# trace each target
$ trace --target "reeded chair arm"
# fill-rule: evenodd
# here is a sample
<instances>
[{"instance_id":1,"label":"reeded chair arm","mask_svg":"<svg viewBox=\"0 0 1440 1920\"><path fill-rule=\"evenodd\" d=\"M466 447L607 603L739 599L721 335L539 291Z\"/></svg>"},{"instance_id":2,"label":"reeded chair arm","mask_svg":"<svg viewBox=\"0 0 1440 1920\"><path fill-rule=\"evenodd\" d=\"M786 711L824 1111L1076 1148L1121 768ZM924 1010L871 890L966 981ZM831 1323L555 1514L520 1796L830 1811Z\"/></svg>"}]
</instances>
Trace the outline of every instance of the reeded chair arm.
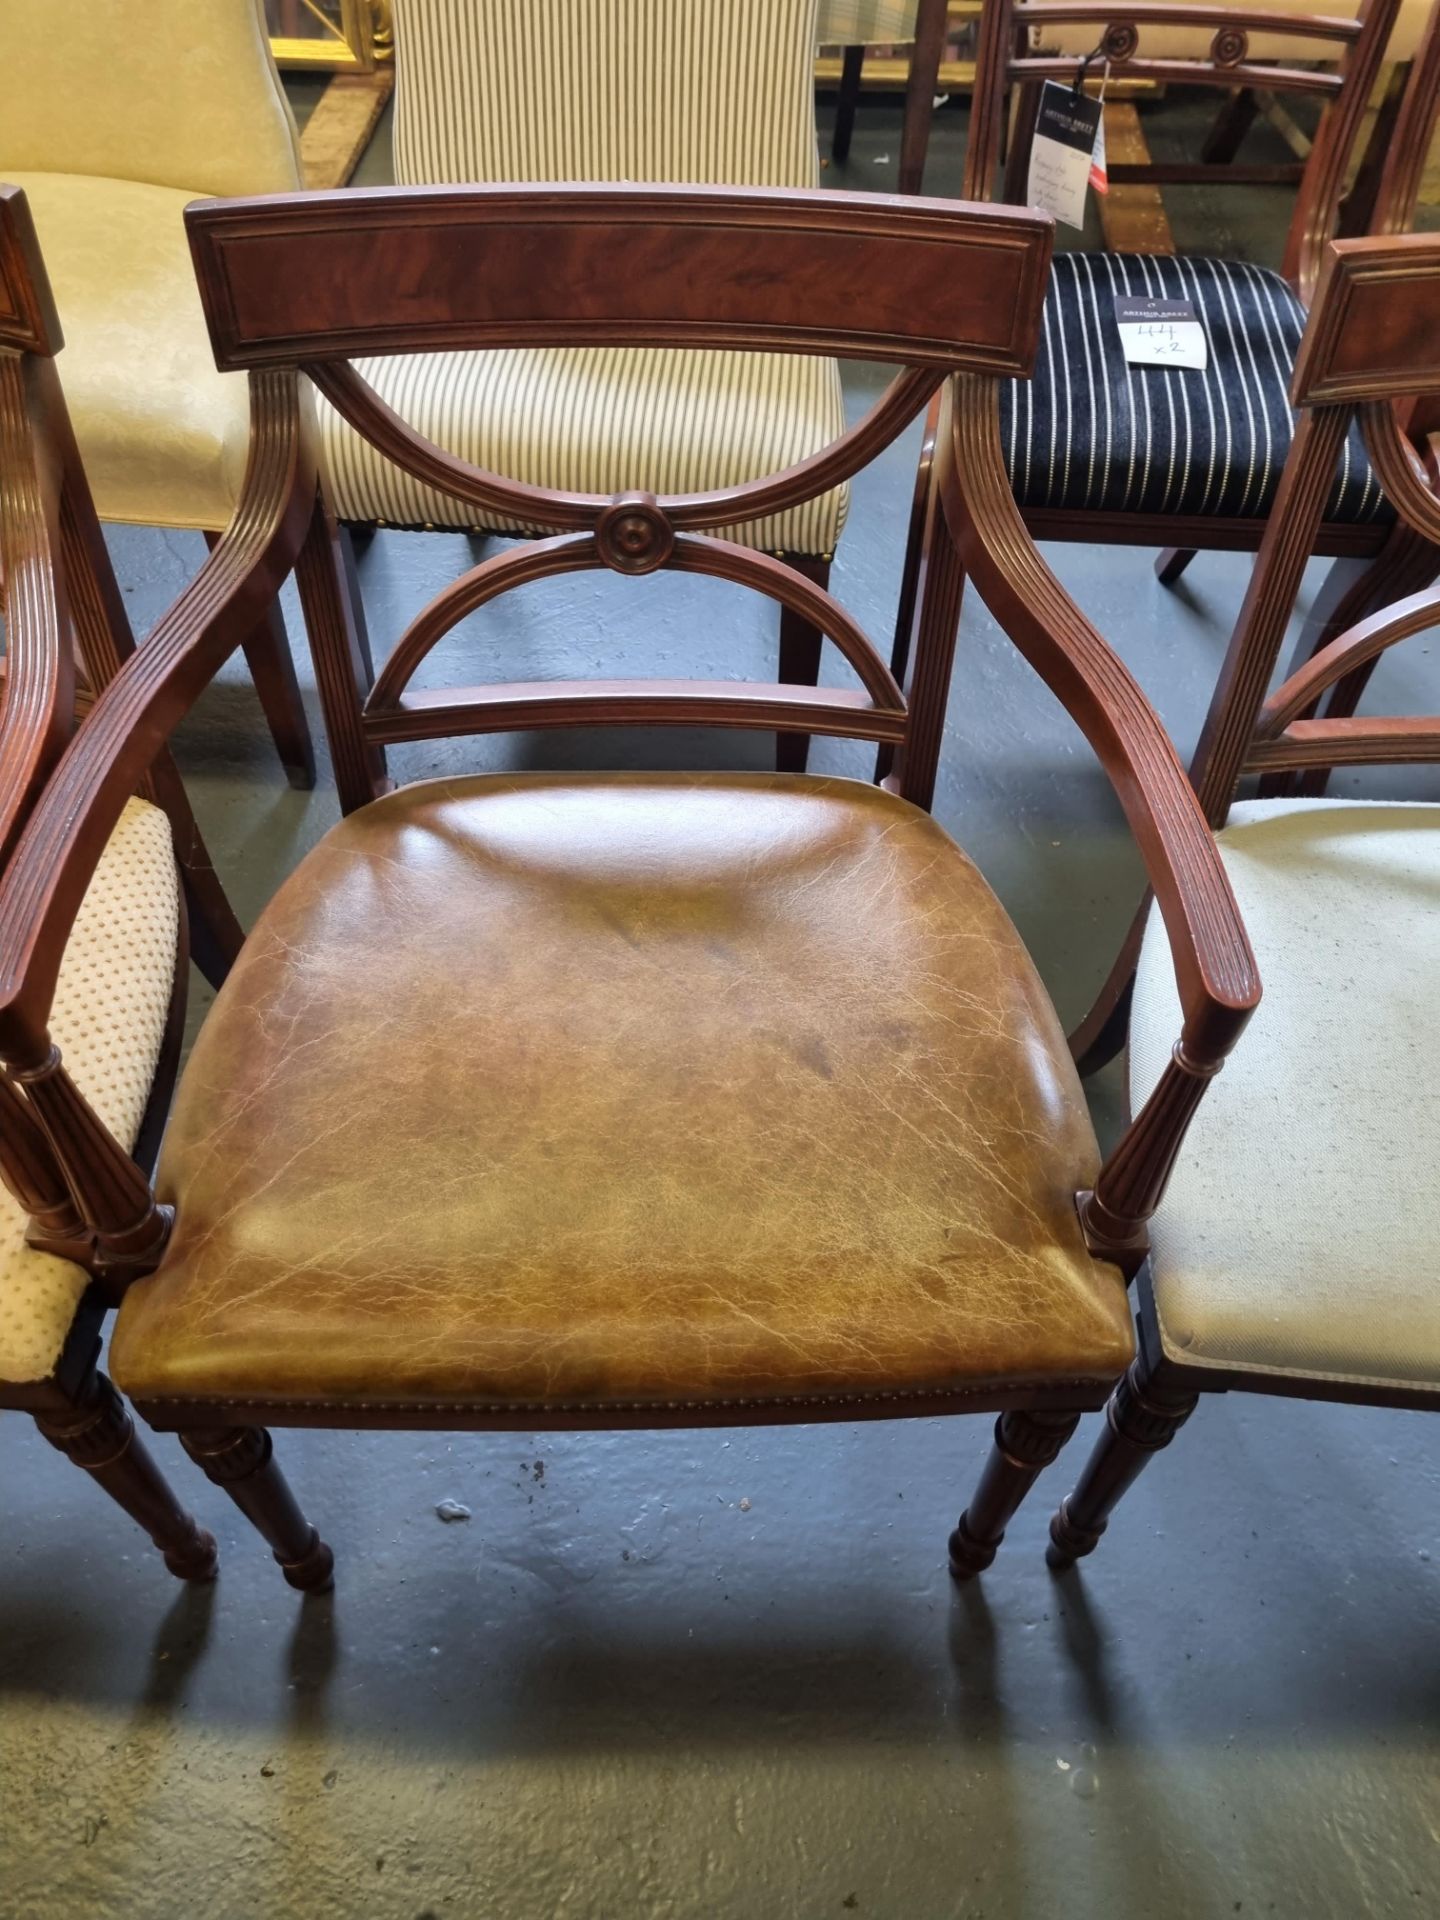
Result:
<instances>
[{"instance_id":1,"label":"reeded chair arm","mask_svg":"<svg viewBox=\"0 0 1440 1920\"><path fill-rule=\"evenodd\" d=\"M0 581L5 584L6 652L0 675L4 691L0 751L0 862L5 858L38 791L65 744L73 716L75 673L60 582L61 472L48 443L34 433L32 420L49 410L55 381L51 360L0 346Z\"/></svg>"},{"instance_id":2,"label":"reeded chair arm","mask_svg":"<svg viewBox=\"0 0 1440 1920\"><path fill-rule=\"evenodd\" d=\"M315 504L316 464L309 434L303 425L295 374L267 371L250 375L254 425L249 462L235 518L205 563L110 682L66 748L27 821L0 882L0 1056L22 1068L38 1065L47 1045L43 1037L66 939L110 833L162 744L283 583L295 563Z\"/></svg>"},{"instance_id":3,"label":"reeded chair arm","mask_svg":"<svg viewBox=\"0 0 1440 1920\"><path fill-rule=\"evenodd\" d=\"M936 470L946 521L969 575L1006 632L1085 733L1124 809L1167 929L1184 1016L1183 1028L1166 1073L1101 1170L1094 1193L1084 1197L1081 1215L1093 1247L1133 1267L1145 1252L1144 1222L1154 1212L1204 1087L1218 1070L1261 997L1258 972L1243 922L1209 826L1168 735L1136 681L1045 565L1004 481L996 383L962 374L950 383L950 424L937 445Z\"/></svg>"},{"instance_id":4,"label":"reeded chair arm","mask_svg":"<svg viewBox=\"0 0 1440 1920\"><path fill-rule=\"evenodd\" d=\"M0 1062L42 1128L68 1186L98 1267L142 1264L163 1245L166 1224L144 1174L89 1108L64 1068L47 1028L59 970L76 915L119 815L175 726L277 592L296 560L316 503L316 467L293 373L269 371L251 375L254 428L248 469L235 519L205 564L97 698L41 789L0 879Z\"/></svg>"}]
</instances>

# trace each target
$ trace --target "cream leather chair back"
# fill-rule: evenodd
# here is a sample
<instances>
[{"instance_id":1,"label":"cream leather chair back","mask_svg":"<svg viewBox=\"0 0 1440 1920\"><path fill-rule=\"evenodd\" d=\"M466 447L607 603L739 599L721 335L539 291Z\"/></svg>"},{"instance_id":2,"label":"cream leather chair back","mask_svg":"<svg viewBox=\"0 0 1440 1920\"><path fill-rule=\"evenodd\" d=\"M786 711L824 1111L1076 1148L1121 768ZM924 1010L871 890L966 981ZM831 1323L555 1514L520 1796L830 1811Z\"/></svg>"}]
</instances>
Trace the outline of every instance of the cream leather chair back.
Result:
<instances>
[{"instance_id":1,"label":"cream leather chair back","mask_svg":"<svg viewBox=\"0 0 1440 1920\"><path fill-rule=\"evenodd\" d=\"M0 0L0 180L24 189L46 261L65 338L60 377L95 505L102 520L216 533L229 525L251 445L249 391L244 375L216 371L182 220L191 199L292 191L303 185L297 132L272 59L259 0ZM277 611L244 647L283 760L297 785L314 781L308 728L288 645Z\"/></svg>"},{"instance_id":2,"label":"cream leather chair back","mask_svg":"<svg viewBox=\"0 0 1440 1920\"><path fill-rule=\"evenodd\" d=\"M271 59L260 0L146 0L138 7L105 0L0 0L0 170L67 173L126 179L216 196L292 190L302 183L296 129Z\"/></svg>"}]
</instances>

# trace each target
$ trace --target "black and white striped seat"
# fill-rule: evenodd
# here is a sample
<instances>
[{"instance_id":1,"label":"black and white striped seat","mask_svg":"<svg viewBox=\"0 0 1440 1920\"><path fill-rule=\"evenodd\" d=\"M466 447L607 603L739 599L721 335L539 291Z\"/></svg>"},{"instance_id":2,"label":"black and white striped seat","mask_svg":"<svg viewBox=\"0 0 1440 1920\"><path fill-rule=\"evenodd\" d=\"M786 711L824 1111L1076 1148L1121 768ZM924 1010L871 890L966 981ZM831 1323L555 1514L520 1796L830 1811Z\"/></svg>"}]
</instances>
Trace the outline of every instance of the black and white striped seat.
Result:
<instances>
[{"instance_id":1,"label":"black and white striped seat","mask_svg":"<svg viewBox=\"0 0 1440 1920\"><path fill-rule=\"evenodd\" d=\"M1077 253L1056 255L1044 316L1043 340L1032 380L1008 384L1001 396L1002 437L1012 483L1021 506L1124 513L1262 519L1270 508L1294 430L1288 388L1306 316L1299 299L1277 274L1246 263L1208 259ZM1113 297L1120 293L1190 300L1209 340L1206 371L1127 366L1116 327ZM1392 513L1373 475L1358 427L1353 426L1325 517L1346 524L1387 520Z\"/></svg>"}]
</instances>

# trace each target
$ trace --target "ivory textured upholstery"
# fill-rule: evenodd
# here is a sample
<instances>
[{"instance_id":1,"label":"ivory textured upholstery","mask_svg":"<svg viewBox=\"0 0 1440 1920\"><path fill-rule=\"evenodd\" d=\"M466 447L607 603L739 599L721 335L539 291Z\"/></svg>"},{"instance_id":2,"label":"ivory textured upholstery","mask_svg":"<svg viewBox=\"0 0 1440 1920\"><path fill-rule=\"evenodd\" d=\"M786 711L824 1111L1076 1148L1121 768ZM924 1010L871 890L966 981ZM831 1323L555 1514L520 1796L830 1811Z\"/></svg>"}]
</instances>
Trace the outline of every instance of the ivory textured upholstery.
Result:
<instances>
[{"instance_id":1,"label":"ivory textured upholstery","mask_svg":"<svg viewBox=\"0 0 1440 1920\"><path fill-rule=\"evenodd\" d=\"M63 374L69 411L101 518L129 523L220 529L231 519L248 446L249 418L245 377L215 371L183 229L182 209L198 196L292 190L302 184L294 125L270 57L258 0L146 0L143 25L116 0L67 0L62 29L52 8L26 0L0 0L0 178L26 188L66 338Z\"/></svg>"},{"instance_id":2,"label":"ivory textured upholstery","mask_svg":"<svg viewBox=\"0 0 1440 1920\"><path fill-rule=\"evenodd\" d=\"M1433 1001L1440 974L1440 806L1287 800L1237 804L1218 842L1257 956L1265 996L1237 1050L1206 1094L1151 1232L1155 1295L1165 1350L1181 1362L1392 1386L1440 1386L1440 1101L1440 1040ZM1152 913L1137 978L1131 1029L1131 1092L1137 1106L1155 1083L1179 1032L1179 1010L1163 936Z\"/></svg>"},{"instance_id":3,"label":"ivory textured upholstery","mask_svg":"<svg viewBox=\"0 0 1440 1920\"><path fill-rule=\"evenodd\" d=\"M823 46L893 44L909 42L915 38L917 0L820 0L816 31L817 43Z\"/></svg>"},{"instance_id":4,"label":"ivory textured upholstery","mask_svg":"<svg viewBox=\"0 0 1440 1920\"><path fill-rule=\"evenodd\" d=\"M132 1147L143 1119L163 1040L174 979L180 905L169 823L164 813L144 801L130 801L109 842L78 915L64 957L53 1011L53 1033L70 1073L96 1112L123 1145ZM26 1216L11 1194L0 1185L0 1383L45 1380L57 1360L89 1277L78 1267L25 1246Z\"/></svg>"},{"instance_id":5,"label":"ivory textured upholstery","mask_svg":"<svg viewBox=\"0 0 1440 1920\"><path fill-rule=\"evenodd\" d=\"M35 4L35 0L0 0L0 174L9 179L8 168L90 174L186 189L189 194L232 195L283 189L296 181L295 127L271 63L259 0L146 0L139 11L116 0L64 0L63 9Z\"/></svg>"},{"instance_id":6,"label":"ivory textured upholstery","mask_svg":"<svg viewBox=\"0 0 1440 1920\"><path fill-rule=\"evenodd\" d=\"M1032 380L1005 384L1001 396L1002 439L1016 498L1025 506L1261 518L1268 512L1294 432L1288 389L1306 313L1279 275L1247 263L1197 258L1078 253L1055 256L1045 308L1042 345ZM1128 366L1114 321L1116 294L1158 295L1191 300L1208 339L1206 370ZM1352 426L1326 516L1354 524L1393 516L1371 470L1359 426Z\"/></svg>"},{"instance_id":7,"label":"ivory textured upholstery","mask_svg":"<svg viewBox=\"0 0 1440 1920\"><path fill-rule=\"evenodd\" d=\"M964 1393L993 1381L1113 1381L1133 1351L1123 1282L1085 1252L1073 1201L1098 1164L1094 1136L1059 1025L1018 937L975 869L928 816L875 787L799 776L533 775L409 786L346 818L267 906L206 1024L182 1081L159 1175L178 1224L161 1270L126 1295L111 1352L116 1380L142 1404L219 1396L268 1402L553 1409Z\"/></svg>"},{"instance_id":8,"label":"ivory textured upholstery","mask_svg":"<svg viewBox=\"0 0 1440 1920\"><path fill-rule=\"evenodd\" d=\"M249 399L246 375L217 373L196 287L181 214L195 192L123 179L64 173L31 173L0 167L0 173L27 191L65 334L63 385L97 509L104 518L157 526L224 528L238 501L249 445Z\"/></svg>"},{"instance_id":9,"label":"ivory textured upholstery","mask_svg":"<svg viewBox=\"0 0 1440 1920\"><path fill-rule=\"evenodd\" d=\"M400 0L395 9L397 60L395 167L400 184L482 181L607 180L812 187L818 183L812 79L816 0L718 0L678 7L664 0L491 0ZM412 426L448 450L527 482L586 492L699 490L760 477L820 449L844 429L838 367L804 357L587 349L517 349L500 354L449 354L362 361L361 371ZM342 518L527 530L449 501L397 471L321 402L322 444L337 511ZM831 551L844 521L844 489L737 534L754 544L812 554Z\"/></svg>"}]
</instances>

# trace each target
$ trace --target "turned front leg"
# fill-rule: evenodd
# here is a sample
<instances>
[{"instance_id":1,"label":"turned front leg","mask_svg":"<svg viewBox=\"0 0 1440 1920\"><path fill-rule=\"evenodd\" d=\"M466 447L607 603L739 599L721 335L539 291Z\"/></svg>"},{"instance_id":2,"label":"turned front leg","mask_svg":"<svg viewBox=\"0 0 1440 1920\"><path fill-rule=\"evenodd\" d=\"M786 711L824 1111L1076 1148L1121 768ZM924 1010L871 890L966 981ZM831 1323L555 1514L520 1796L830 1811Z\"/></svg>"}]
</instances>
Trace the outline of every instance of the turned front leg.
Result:
<instances>
[{"instance_id":1,"label":"turned front leg","mask_svg":"<svg viewBox=\"0 0 1440 1920\"><path fill-rule=\"evenodd\" d=\"M1106 1528L1110 1513L1156 1453L1166 1447L1197 1405L1198 1395L1173 1381L1170 1370L1163 1365L1152 1369L1139 1357L1116 1387L1106 1408L1106 1424L1073 1492L1063 1501L1051 1523L1047 1562L1053 1570L1063 1570L1094 1550Z\"/></svg>"},{"instance_id":2,"label":"turned front leg","mask_svg":"<svg viewBox=\"0 0 1440 1920\"><path fill-rule=\"evenodd\" d=\"M306 1593L323 1593L333 1586L333 1554L302 1512L283 1473L274 1459L271 1435L263 1428L239 1428L216 1431L182 1432L179 1437L186 1451L212 1482L224 1490L270 1546L288 1584Z\"/></svg>"},{"instance_id":3,"label":"turned front leg","mask_svg":"<svg viewBox=\"0 0 1440 1920\"><path fill-rule=\"evenodd\" d=\"M216 1542L179 1503L138 1433L131 1413L106 1375L96 1374L82 1399L70 1410L35 1415L37 1425L46 1440L84 1470L147 1532L175 1577L190 1581L208 1581L216 1575Z\"/></svg>"},{"instance_id":4,"label":"turned front leg","mask_svg":"<svg viewBox=\"0 0 1440 1920\"><path fill-rule=\"evenodd\" d=\"M1079 1423L1079 1414L1069 1411L1010 1410L997 1419L992 1449L973 1498L949 1539L950 1574L959 1581L972 1577L991 1565L1008 1524L1041 1471L1054 1460Z\"/></svg>"}]
</instances>

